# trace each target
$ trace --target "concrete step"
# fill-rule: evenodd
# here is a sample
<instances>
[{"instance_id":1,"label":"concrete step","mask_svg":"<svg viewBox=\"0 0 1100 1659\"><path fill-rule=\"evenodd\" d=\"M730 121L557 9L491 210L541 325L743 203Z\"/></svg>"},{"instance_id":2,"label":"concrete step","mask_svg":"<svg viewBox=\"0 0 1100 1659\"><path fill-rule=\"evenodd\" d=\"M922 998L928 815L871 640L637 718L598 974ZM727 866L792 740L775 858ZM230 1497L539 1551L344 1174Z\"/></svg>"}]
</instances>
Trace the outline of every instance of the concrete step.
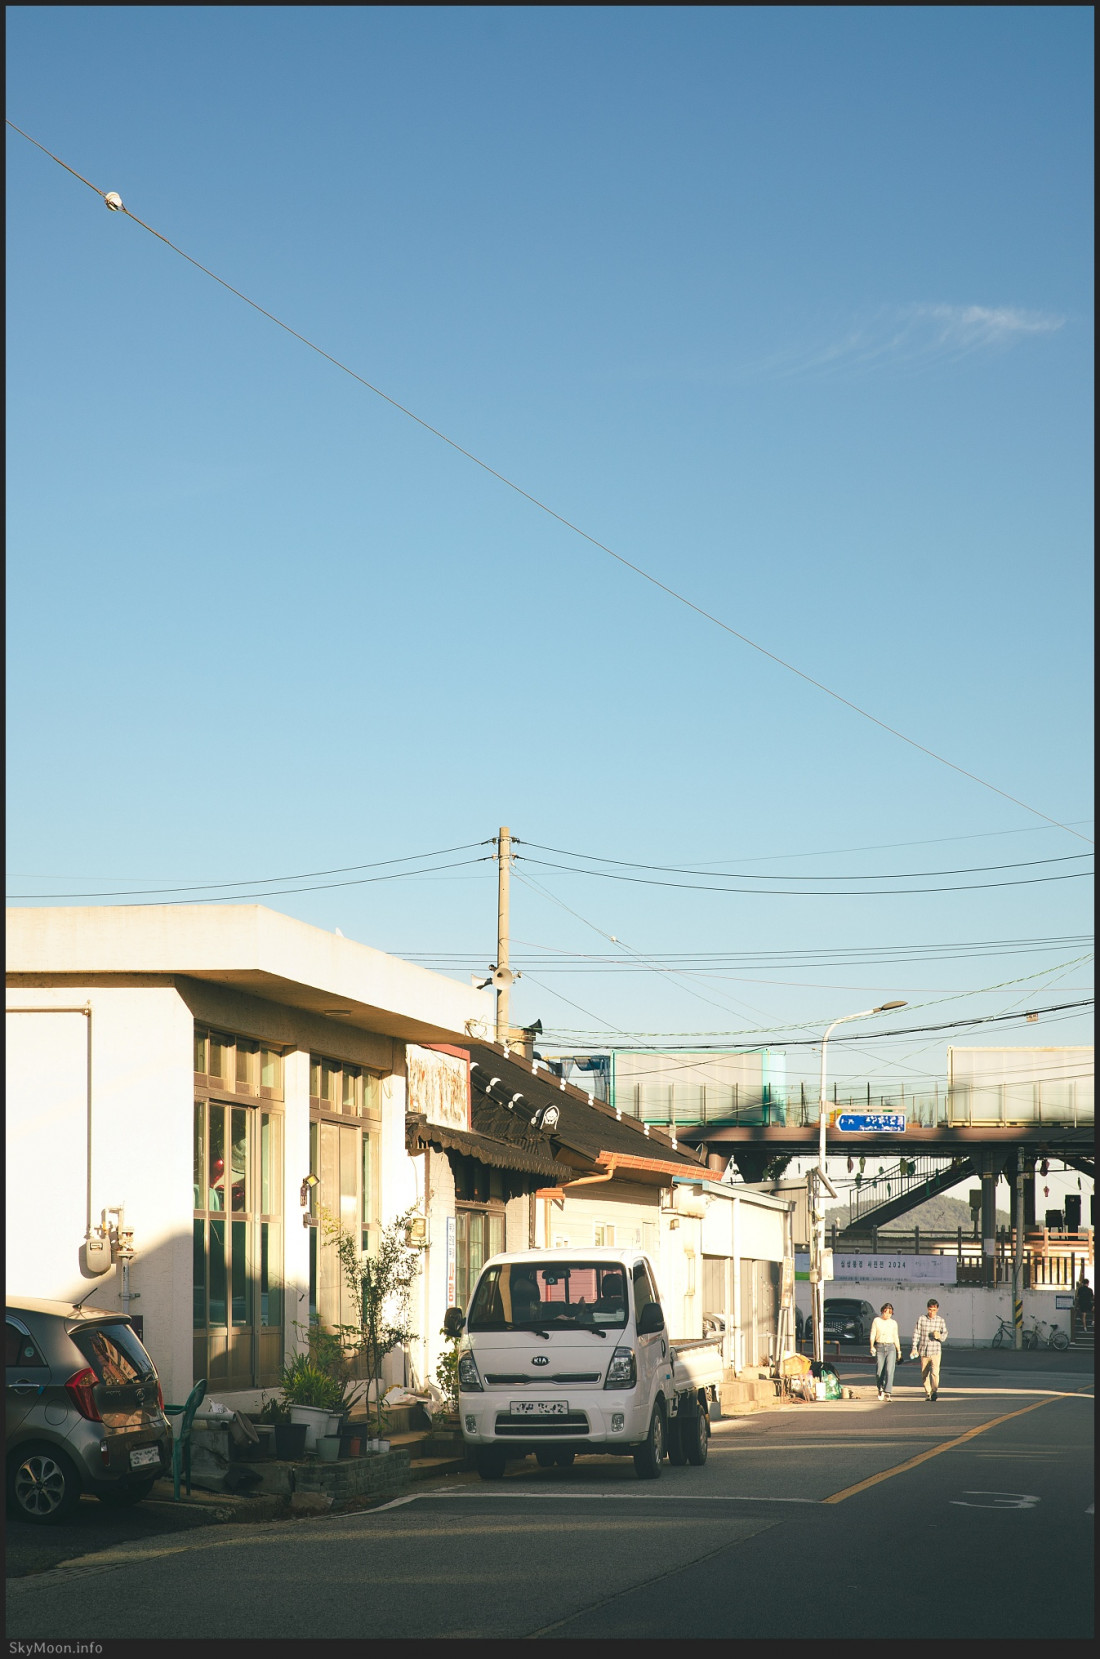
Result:
<instances>
[{"instance_id":1,"label":"concrete step","mask_svg":"<svg viewBox=\"0 0 1100 1659\"><path fill-rule=\"evenodd\" d=\"M769 1377L741 1376L723 1380L719 1392L719 1403L723 1417L741 1416L756 1411L774 1408L777 1403L776 1385Z\"/></svg>"}]
</instances>

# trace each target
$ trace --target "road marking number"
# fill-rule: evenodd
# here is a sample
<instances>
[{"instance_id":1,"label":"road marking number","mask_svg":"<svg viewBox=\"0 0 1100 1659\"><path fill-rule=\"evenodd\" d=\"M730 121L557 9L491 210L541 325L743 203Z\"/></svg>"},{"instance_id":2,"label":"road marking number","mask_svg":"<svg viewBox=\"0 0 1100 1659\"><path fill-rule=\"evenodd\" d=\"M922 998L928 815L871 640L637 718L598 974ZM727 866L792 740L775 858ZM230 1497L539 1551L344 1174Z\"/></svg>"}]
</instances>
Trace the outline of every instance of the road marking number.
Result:
<instances>
[{"instance_id":1,"label":"road marking number","mask_svg":"<svg viewBox=\"0 0 1100 1659\"><path fill-rule=\"evenodd\" d=\"M1033 1507L1041 1500L1035 1495L1001 1492L985 1492L977 1490L968 1490L962 1500L949 1500L957 1506L990 1509L1028 1509ZM973 1498L992 1500L987 1502L966 1502Z\"/></svg>"}]
</instances>

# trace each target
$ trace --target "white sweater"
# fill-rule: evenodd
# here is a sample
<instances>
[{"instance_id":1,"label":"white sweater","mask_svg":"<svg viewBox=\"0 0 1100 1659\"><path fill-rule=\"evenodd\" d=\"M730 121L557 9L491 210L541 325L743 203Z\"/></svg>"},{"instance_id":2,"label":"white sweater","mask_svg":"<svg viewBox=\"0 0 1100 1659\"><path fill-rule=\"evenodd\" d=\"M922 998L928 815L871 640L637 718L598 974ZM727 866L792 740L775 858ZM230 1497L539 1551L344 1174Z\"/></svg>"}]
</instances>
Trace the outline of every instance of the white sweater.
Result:
<instances>
[{"instance_id":1,"label":"white sweater","mask_svg":"<svg viewBox=\"0 0 1100 1659\"><path fill-rule=\"evenodd\" d=\"M870 1334L870 1344L872 1352L878 1344L889 1346L893 1344L900 1354L901 1349L898 1325L894 1318L889 1319L877 1316L873 1323Z\"/></svg>"}]
</instances>

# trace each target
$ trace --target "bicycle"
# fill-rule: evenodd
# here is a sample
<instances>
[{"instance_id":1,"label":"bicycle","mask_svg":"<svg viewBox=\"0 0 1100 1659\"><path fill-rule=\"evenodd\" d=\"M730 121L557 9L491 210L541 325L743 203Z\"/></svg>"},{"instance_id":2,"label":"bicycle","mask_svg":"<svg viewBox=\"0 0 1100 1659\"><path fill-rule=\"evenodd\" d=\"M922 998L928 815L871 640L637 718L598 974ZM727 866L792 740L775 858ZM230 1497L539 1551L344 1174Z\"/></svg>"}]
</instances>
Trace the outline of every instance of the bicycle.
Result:
<instances>
[{"instance_id":1,"label":"bicycle","mask_svg":"<svg viewBox=\"0 0 1100 1659\"><path fill-rule=\"evenodd\" d=\"M1015 1340L1015 1331L1013 1322L1001 1318L998 1328L992 1339L992 1348L999 1348L1007 1342L1009 1346L1014 1346Z\"/></svg>"},{"instance_id":2,"label":"bicycle","mask_svg":"<svg viewBox=\"0 0 1100 1659\"><path fill-rule=\"evenodd\" d=\"M1070 1345L1070 1336L1057 1325L1036 1319L1031 1329L1024 1332L1023 1338L1025 1349L1034 1350L1043 1347L1060 1351L1066 1351ZM1044 1328L1049 1334L1044 1335Z\"/></svg>"}]
</instances>

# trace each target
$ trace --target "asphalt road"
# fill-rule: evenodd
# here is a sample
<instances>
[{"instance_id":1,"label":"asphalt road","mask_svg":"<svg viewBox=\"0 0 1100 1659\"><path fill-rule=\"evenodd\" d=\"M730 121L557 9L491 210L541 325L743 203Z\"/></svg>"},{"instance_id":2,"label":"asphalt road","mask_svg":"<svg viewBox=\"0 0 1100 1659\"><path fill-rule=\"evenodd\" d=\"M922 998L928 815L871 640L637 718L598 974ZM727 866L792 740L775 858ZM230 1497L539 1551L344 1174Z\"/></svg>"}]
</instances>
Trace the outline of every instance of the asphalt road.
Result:
<instances>
[{"instance_id":1,"label":"asphalt road","mask_svg":"<svg viewBox=\"0 0 1100 1659\"><path fill-rule=\"evenodd\" d=\"M954 1356L937 1403L926 1404L908 1367L895 1400L802 1404L717 1424L705 1468L666 1469L658 1483L638 1482L626 1460L581 1459L571 1471L540 1470L528 1459L499 1484L451 1476L389 1506L354 1515L254 1526L212 1526L115 1543L48 1571L8 1581L8 1637L57 1640L140 1638L144 1644L223 1637L315 1638L843 1638L1086 1638L1092 1634L1092 1408L1091 1355L1005 1355L987 1350ZM867 1371L854 1365L841 1373L866 1386Z\"/></svg>"}]
</instances>

